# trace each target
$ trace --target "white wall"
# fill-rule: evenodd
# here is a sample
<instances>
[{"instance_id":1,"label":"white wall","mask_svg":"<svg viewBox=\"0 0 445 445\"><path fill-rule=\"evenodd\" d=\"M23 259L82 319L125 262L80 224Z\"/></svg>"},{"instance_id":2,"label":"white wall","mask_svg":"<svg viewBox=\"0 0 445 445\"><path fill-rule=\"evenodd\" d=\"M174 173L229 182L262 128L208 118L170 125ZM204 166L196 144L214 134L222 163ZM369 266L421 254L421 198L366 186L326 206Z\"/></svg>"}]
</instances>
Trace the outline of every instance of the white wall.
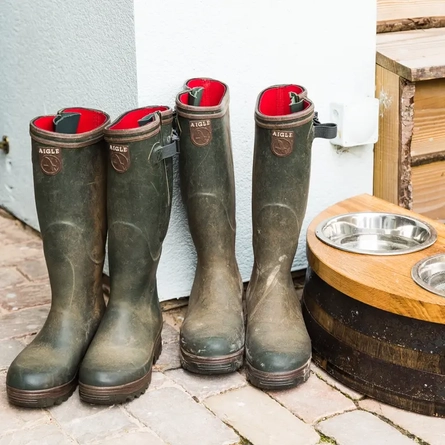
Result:
<instances>
[{"instance_id":1,"label":"white wall","mask_svg":"<svg viewBox=\"0 0 445 445\"><path fill-rule=\"evenodd\" d=\"M150 2L135 0L136 55L140 105L159 103L173 105L175 96L187 78L198 76L214 77L229 84L231 99L231 121L237 193L237 254L244 281L249 279L253 260L251 245L251 169L253 153L254 107L257 95L264 87L279 83L297 83L306 86L322 120L329 120L329 103L374 96L376 0L365 0L358 2L343 0L296 1L292 0L227 0L223 1L191 0L173 0L156 3L156 7ZM294 265L294 269L305 268L305 233L308 223L326 207L338 201L360 193L372 193L373 148L369 145L350 149L340 154L328 141L317 139L313 146L313 156L311 186L307 213ZM188 295L194 271L195 257L181 203L179 191L176 186L173 213L169 233L165 242L158 278L161 298L166 299Z\"/></svg>"},{"instance_id":2,"label":"white wall","mask_svg":"<svg viewBox=\"0 0 445 445\"><path fill-rule=\"evenodd\" d=\"M0 134L10 135L11 151L7 157L0 151L0 203L33 227L37 227L33 193L28 124L31 118L66 106L79 105L104 109L113 117L137 105L158 104L174 105L174 98L186 79L195 76L211 76L229 84L231 97L231 116L237 195L237 254L244 281L249 279L252 262L250 204L254 122L253 113L257 94L264 88L275 83L298 83L306 86L323 120L329 120L329 103L374 96L375 1L325 0L300 2L292 0L213 0L173 0L153 3L142 0L101 1L25 0L0 0ZM335 202L359 193L372 192L372 146L349 149L347 153L338 153L328 141L316 140L313 147L312 181L307 215L294 265L296 269L305 267L305 229L310 220L324 208ZM158 276L161 299L168 299L188 295L193 277L195 258L181 204L179 192L176 186L173 213Z\"/></svg>"},{"instance_id":3,"label":"white wall","mask_svg":"<svg viewBox=\"0 0 445 445\"><path fill-rule=\"evenodd\" d=\"M0 204L33 227L38 227L33 195L30 141L28 132L29 122L35 116L54 113L60 108L70 106L83 106L103 109L113 116L137 105L136 59L135 54L133 0L119 0L117 9L113 0L98 1L84 0L69 1L60 0L0 0L0 137L4 134L9 135L11 150L7 157L0 150Z\"/></svg>"}]
</instances>

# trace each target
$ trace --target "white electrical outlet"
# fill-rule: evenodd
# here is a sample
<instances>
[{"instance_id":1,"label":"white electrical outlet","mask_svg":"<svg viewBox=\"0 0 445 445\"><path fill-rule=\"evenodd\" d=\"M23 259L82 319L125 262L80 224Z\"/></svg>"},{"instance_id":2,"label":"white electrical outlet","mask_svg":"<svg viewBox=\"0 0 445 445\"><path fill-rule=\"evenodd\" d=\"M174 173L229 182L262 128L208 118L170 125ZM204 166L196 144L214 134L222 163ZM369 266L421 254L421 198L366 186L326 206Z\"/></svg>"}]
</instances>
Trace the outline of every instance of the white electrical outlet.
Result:
<instances>
[{"instance_id":1,"label":"white electrical outlet","mask_svg":"<svg viewBox=\"0 0 445 445\"><path fill-rule=\"evenodd\" d=\"M365 98L361 100L341 103L331 103L330 107L331 115L331 122L336 123L338 129L336 139L329 140L332 144L343 147L350 147L368 144L374 144L378 139L379 101L377 98Z\"/></svg>"}]
</instances>

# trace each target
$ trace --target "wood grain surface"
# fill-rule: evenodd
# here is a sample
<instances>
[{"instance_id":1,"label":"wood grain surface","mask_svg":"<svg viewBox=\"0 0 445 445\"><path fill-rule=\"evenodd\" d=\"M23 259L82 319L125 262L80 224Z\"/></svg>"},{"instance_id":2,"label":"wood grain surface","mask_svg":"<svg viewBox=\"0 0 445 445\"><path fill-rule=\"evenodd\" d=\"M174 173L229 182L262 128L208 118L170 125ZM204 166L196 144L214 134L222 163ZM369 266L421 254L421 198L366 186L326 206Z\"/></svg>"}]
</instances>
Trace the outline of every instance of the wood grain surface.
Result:
<instances>
[{"instance_id":1,"label":"wood grain surface","mask_svg":"<svg viewBox=\"0 0 445 445\"><path fill-rule=\"evenodd\" d=\"M429 155L440 153L445 154L445 78L419 82L417 83L414 98L414 124L411 147L411 154L413 158L413 162ZM445 46L443 50L445 53Z\"/></svg>"},{"instance_id":2,"label":"wood grain surface","mask_svg":"<svg viewBox=\"0 0 445 445\"><path fill-rule=\"evenodd\" d=\"M397 205L399 201L399 191L398 180L399 176L400 140L400 78L396 74L378 65L376 67L376 96L379 100L379 137L374 149L374 163L373 194Z\"/></svg>"},{"instance_id":3,"label":"wood grain surface","mask_svg":"<svg viewBox=\"0 0 445 445\"><path fill-rule=\"evenodd\" d=\"M413 211L443 223L445 220L445 161L440 161L418 166L412 168L413 205Z\"/></svg>"},{"instance_id":4,"label":"wood grain surface","mask_svg":"<svg viewBox=\"0 0 445 445\"><path fill-rule=\"evenodd\" d=\"M441 0L377 0L377 33L401 31L417 29L435 28L445 26L445 2Z\"/></svg>"},{"instance_id":5,"label":"wood grain surface","mask_svg":"<svg viewBox=\"0 0 445 445\"><path fill-rule=\"evenodd\" d=\"M389 70L410 81L427 80L445 77L445 28L434 28L430 29L396 32L378 34L376 49L377 50L376 59L377 64Z\"/></svg>"},{"instance_id":6,"label":"wood grain surface","mask_svg":"<svg viewBox=\"0 0 445 445\"><path fill-rule=\"evenodd\" d=\"M443 0L377 0L377 21L379 22L391 20L421 17L445 16L445 4Z\"/></svg>"}]
</instances>

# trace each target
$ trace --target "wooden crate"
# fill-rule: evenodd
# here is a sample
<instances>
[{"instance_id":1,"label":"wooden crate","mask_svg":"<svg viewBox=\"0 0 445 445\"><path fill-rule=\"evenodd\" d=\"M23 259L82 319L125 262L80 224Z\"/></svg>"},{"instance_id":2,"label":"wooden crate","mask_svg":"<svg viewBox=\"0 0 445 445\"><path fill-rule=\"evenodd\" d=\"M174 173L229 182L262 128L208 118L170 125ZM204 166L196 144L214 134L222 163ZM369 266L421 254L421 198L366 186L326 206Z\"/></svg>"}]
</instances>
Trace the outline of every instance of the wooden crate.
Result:
<instances>
[{"instance_id":1,"label":"wooden crate","mask_svg":"<svg viewBox=\"0 0 445 445\"><path fill-rule=\"evenodd\" d=\"M377 34L376 75L376 96L380 101L380 117L379 140L375 146L374 159L374 195L437 220L445 221L445 27Z\"/></svg>"}]
</instances>

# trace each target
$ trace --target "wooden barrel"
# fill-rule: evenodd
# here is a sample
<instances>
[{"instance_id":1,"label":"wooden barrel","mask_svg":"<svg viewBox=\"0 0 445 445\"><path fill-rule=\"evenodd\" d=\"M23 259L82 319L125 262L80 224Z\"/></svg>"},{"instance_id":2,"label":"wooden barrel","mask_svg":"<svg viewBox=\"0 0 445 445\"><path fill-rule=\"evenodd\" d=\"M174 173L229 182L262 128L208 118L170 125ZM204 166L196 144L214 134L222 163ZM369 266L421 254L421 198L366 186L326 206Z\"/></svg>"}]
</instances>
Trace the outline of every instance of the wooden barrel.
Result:
<instances>
[{"instance_id":1,"label":"wooden barrel","mask_svg":"<svg viewBox=\"0 0 445 445\"><path fill-rule=\"evenodd\" d=\"M411 278L411 267L423 258L445 252L445 230L443 225L369 195L360 195L337 204L325 210L312 221L307 231L307 251L309 264L303 296L303 312L308 330L312 340L314 360L337 380L357 391L394 406L423 414L445 417L445 299L421 288ZM346 213L365 211L397 213L419 218L433 225L438 233L438 239L434 245L424 250L405 255L389 256L360 255L333 248L320 241L315 235L315 229L319 223L328 218Z\"/></svg>"}]
</instances>

